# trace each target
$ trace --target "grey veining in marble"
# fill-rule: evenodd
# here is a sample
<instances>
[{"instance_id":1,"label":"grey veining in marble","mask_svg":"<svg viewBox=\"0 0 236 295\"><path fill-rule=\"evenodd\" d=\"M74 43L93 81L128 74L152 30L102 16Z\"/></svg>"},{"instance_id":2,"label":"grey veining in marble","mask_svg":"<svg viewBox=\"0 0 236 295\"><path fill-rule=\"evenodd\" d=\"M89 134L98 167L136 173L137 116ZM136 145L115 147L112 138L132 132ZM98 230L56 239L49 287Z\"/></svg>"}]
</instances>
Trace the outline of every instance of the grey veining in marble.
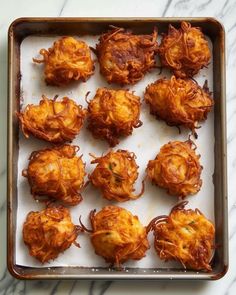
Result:
<instances>
[{"instance_id":1,"label":"grey veining in marble","mask_svg":"<svg viewBox=\"0 0 236 295\"><path fill-rule=\"evenodd\" d=\"M108 294L205 294L222 294L229 295L236 294L236 195L235 191L236 175L236 52L236 1L232 0L217 1L211 0L166 0L135 0L121 0L117 1L105 0L94 1L90 0L59 0L49 1L11 0L5 1L1 0L0 17L0 139L0 236L1 243L0 252L0 294L87 294L91 295ZM7 105L7 28L15 18L22 16L137 16L212 16L217 18L224 24L227 36L227 101L228 155L229 213L230 257L230 267L226 276L220 280L215 282L100 282L78 281L19 281L11 277L6 269L6 152Z\"/></svg>"}]
</instances>

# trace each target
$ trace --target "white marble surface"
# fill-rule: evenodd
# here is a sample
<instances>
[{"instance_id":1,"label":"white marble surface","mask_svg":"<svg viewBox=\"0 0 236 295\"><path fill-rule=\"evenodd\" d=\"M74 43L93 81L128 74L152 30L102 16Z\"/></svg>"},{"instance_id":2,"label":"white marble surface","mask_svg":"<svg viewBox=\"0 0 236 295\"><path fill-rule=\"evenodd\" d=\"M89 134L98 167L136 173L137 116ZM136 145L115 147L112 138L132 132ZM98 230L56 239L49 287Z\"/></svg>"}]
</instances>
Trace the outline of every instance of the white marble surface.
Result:
<instances>
[{"instance_id":1,"label":"white marble surface","mask_svg":"<svg viewBox=\"0 0 236 295\"><path fill-rule=\"evenodd\" d=\"M90 0L43 0L39 1L21 0L0 0L0 238L1 242L0 249L0 294L100 294L192 294L223 294L227 295L236 294L236 217L236 196L234 188L236 181L236 83L236 4L235 0L222 1L218 0L181 0L177 1L167 0L121 0L117 1L107 0L94 1ZM230 267L225 277L218 281L212 282L166 282L101 282L79 281L19 281L11 277L6 269L6 136L7 114L7 30L12 20L22 16L106 16L148 16L152 17L165 16L212 16L218 18L224 25L226 30L227 48L227 113L228 135L228 163L229 207Z\"/></svg>"}]
</instances>

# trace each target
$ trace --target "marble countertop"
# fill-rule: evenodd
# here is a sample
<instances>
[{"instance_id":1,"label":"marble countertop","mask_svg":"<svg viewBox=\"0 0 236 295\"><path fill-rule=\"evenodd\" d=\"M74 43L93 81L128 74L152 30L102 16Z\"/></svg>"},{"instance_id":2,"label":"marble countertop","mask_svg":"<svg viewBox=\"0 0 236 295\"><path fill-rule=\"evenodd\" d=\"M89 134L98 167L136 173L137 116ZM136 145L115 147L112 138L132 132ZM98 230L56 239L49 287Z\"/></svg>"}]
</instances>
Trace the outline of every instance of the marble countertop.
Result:
<instances>
[{"instance_id":1,"label":"marble countertop","mask_svg":"<svg viewBox=\"0 0 236 295\"><path fill-rule=\"evenodd\" d=\"M236 2L232 0L215 1L211 0L140 0L121 0L112 2L111 0L85 0L43 0L39 1L21 0L11 0L5 1L1 0L0 19L0 141L0 238L1 242L0 251L0 294L89 294L93 295L106 294L188 294L223 294L227 295L236 294L236 254L236 217L236 196L235 192L236 174L236 70ZM228 180L229 202L229 237L230 265L228 273L221 280L213 282L200 281L196 282L186 281L140 282L124 281L126 282L88 281L20 281L11 277L6 268L6 161L7 93L7 31L10 24L14 19L23 16L66 16L71 17L96 16L103 17L108 16L112 17L119 16L146 16L150 17L177 16L210 16L215 17L223 23L226 31L227 61L227 132L228 154Z\"/></svg>"}]
</instances>

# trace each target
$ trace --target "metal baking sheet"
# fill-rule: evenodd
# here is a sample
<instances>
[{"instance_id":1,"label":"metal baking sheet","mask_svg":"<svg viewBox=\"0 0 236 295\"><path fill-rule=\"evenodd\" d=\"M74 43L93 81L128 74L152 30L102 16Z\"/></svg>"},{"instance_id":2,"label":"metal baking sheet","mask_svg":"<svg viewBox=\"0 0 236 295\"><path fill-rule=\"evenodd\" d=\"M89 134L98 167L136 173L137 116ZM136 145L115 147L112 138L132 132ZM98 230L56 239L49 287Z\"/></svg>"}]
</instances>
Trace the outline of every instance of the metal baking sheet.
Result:
<instances>
[{"instance_id":1,"label":"metal baking sheet","mask_svg":"<svg viewBox=\"0 0 236 295\"><path fill-rule=\"evenodd\" d=\"M217 45L211 34L206 33L212 46L213 58L209 67L201 71L195 78L201 86L207 78L210 90L214 90L215 104L214 111L210 113L207 121L202 124L202 128L198 131L197 152L201 154L201 163L204 167L202 175L203 185L200 191L197 195L188 198L189 202L188 207L194 208L198 207L210 220L216 220L216 242L218 236L224 242L216 249L215 254L212 273L206 273L182 270L178 263L171 262L165 263L158 258L153 248L153 236L149 233L151 248L143 260L125 263L124 271L116 271L108 269L103 259L95 254L88 237L84 235L78 237L81 246L81 250L73 246L55 260L43 266L28 254L28 250L23 243L21 233L24 220L29 211L43 209L43 204L38 204L32 199L27 181L21 175L21 170L27 166L29 154L33 151L48 146L48 144L33 138L26 140L19 131L14 111L30 103L37 103L43 93L50 98L57 94L61 97L68 96L75 99L77 103L87 106L84 98L87 91L91 92L89 98L93 97L97 88L103 86L112 88L114 85L108 85L99 73L99 64L95 63L96 69L95 74L85 83L72 84L65 88L51 87L45 85L43 78L43 67L32 63L32 57L37 56L39 49L49 47L61 35L72 35L85 41L91 46L96 45L98 34L107 29L109 24L113 24L134 29L136 33L150 33L155 25L162 33L170 22L177 25L181 20L161 19L152 20L144 19L135 22L131 20L96 20L66 19L50 19L42 20L30 19L20 20L11 26L14 34L13 44L18 51L14 52L10 45L10 52L14 53L10 58L10 100L16 107L10 106L12 113L9 122L9 129L15 124L14 131L18 138L10 138L10 134L13 130L9 130L9 148L15 139L16 149L11 155L16 157L14 176L11 175L16 195L13 203L9 194L9 198L14 209L9 216L9 222L14 221L14 226L9 233L10 246L8 256L9 267L13 274L19 277L39 278L90 278L117 279L141 278L145 279L172 278L202 278L206 279L215 278L222 275L226 268L222 269L219 276L219 267L227 256L227 220L224 216L223 223L217 225L219 203L223 202L224 206L220 209L223 217L226 207L225 159L222 150L225 144L224 115L224 63L223 52L218 51L223 43ZM154 117L149 114L149 108L143 102L141 114L142 127L135 130L133 135L122 141L115 149L121 148L136 152L139 169L139 178L136 186L139 191L141 181L145 175L145 170L148 160L154 158L161 146L171 140L186 140L189 132L182 130L181 135L176 128L167 126L164 122L156 121ZM139 200L116 204L138 215L141 221L145 226L155 216L168 213L173 206L177 202L176 198L169 196L162 190L146 182L145 194ZM75 225L81 215L86 224L89 211L95 208L99 210L110 202L103 199L99 191L90 186L83 194L84 200L77 206L70 209ZM88 153L92 152L96 155L100 155L108 150L107 144L93 138L85 127L73 143L81 147L81 152L86 163L86 169L88 173L93 169ZM142 98L145 87L151 82L164 76L170 77L169 71L163 71L160 76L158 70L153 70L148 74L137 84L129 88ZM216 21L207 19L188 20L195 23L205 30L212 26L214 30L219 30L215 37L222 38L222 29ZM15 89L11 89L15 72L18 71L18 81ZM221 66L221 77L214 75L217 64ZM221 96L216 96L216 82L221 85ZM218 119L222 120L221 130L215 129ZM222 63L215 63L215 58L218 53L222 59ZM222 161L223 171L218 171L219 157ZM221 250L225 256L216 258ZM11 97L11 90L15 91L15 98ZM217 175L221 181L218 184L215 180ZM11 64L14 58L18 59L16 64ZM20 25L24 30L16 32ZM220 137L216 137L216 132L220 132ZM19 40L16 38L23 33ZM219 188L222 189L219 197Z\"/></svg>"}]
</instances>

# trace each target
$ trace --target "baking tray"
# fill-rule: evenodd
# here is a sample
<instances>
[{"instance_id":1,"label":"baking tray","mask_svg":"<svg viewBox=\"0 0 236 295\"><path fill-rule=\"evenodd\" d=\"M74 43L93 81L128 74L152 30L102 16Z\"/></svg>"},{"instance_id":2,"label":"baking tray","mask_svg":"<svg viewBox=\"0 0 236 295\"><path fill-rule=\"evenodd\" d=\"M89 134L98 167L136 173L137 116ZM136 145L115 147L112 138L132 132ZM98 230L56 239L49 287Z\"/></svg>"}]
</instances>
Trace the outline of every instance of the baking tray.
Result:
<instances>
[{"instance_id":1,"label":"baking tray","mask_svg":"<svg viewBox=\"0 0 236 295\"><path fill-rule=\"evenodd\" d=\"M8 227L7 232L8 252L7 256L8 268L11 274L16 277L22 279L105 279L109 280L122 279L143 279L147 280L164 279L205 279L212 280L221 278L226 272L228 267L228 237L227 214L226 135L225 104L225 38L224 29L218 21L212 18L98 18L21 18L14 21L9 28L9 81L8 122ZM98 35L107 30L109 25L113 25L132 29L136 33L150 33L156 25L160 32L166 32L170 23L177 27L183 20L188 21L195 26L199 26L212 42L213 48L213 94L215 101L214 112L215 116L214 125L215 147L215 168L213 178L215 188L214 199L214 207L216 234L216 248L212 264L212 271L208 273L198 272L176 268L159 268L155 270L147 268L131 268L121 271L100 267L95 272L93 267L56 267L44 268L24 267L16 264L16 244L15 240L16 226L17 196L18 192L17 184L19 145L19 128L15 113L19 111L21 94L20 83L21 79L20 66L20 43L29 35L43 35L47 36L58 35Z\"/></svg>"}]
</instances>

